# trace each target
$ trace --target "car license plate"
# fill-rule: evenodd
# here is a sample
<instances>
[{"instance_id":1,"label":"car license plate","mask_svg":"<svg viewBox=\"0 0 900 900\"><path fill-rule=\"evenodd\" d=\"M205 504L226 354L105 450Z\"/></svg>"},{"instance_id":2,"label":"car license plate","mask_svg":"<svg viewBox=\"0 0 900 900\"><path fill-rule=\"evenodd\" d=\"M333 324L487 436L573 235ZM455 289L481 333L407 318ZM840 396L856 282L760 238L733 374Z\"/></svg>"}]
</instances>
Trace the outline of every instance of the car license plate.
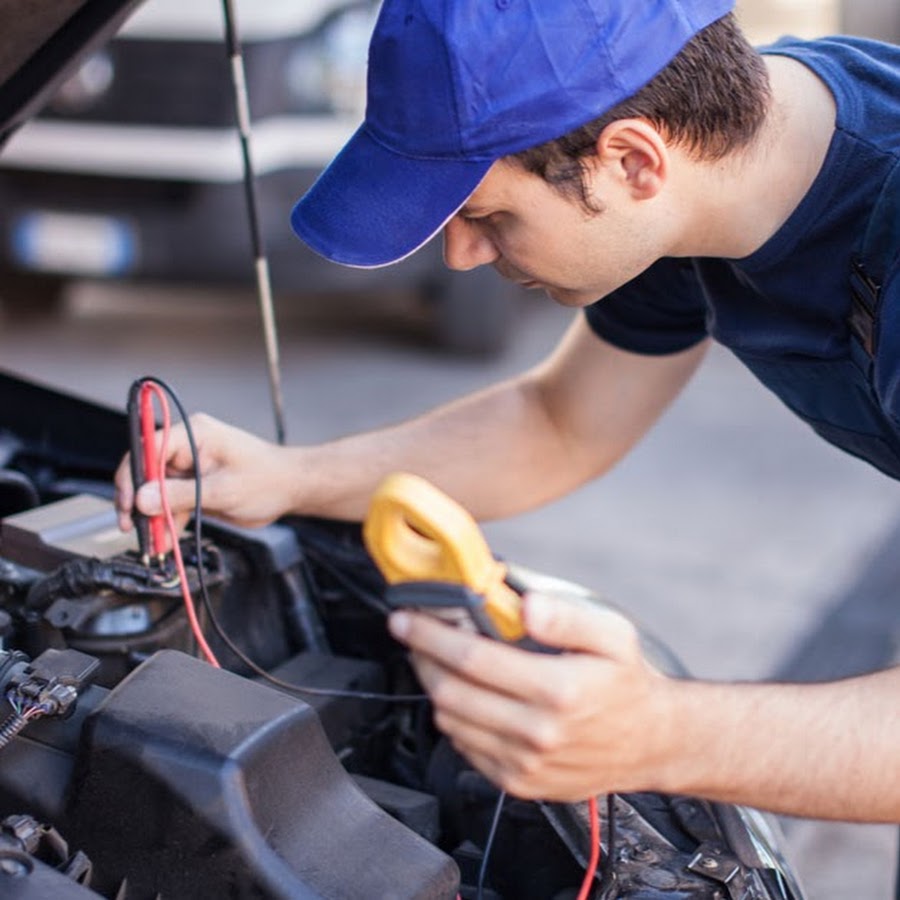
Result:
<instances>
[{"instance_id":1,"label":"car license plate","mask_svg":"<svg viewBox=\"0 0 900 900\"><path fill-rule=\"evenodd\" d=\"M49 211L33 211L19 217L14 226L12 235L13 253L18 263L31 270L90 276L103 276L124 274L131 269L135 261L136 241L133 229L123 221L109 216L65 213Z\"/></svg>"}]
</instances>

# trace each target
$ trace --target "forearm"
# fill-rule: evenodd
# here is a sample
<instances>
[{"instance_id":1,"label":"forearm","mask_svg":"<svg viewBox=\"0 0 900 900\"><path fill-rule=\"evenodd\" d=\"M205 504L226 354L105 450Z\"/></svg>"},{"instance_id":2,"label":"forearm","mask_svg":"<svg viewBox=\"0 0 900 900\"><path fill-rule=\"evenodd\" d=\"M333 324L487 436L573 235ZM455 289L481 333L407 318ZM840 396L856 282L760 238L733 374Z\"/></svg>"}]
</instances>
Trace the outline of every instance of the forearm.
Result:
<instances>
[{"instance_id":1,"label":"forearm","mask_svg":"<svg viewBox=\"0 0 900 900\"><path fill-rule=\"evenodd\" d=\"M515 796L572 802L603 793L649 791L700 797L801 816L864 821L900 822L900 715L897 700L900 689L900 668L846 681L814 685L709 683L665 677L646 663L636 629L623 616L601 605L534 593L526 597L525 618L529 635L540 643L569 651L558 655L533 654L453 628L420 614L393 614L391 632L412 650L415 667L434 704L436 724L472 763L495 783Z\"/></svg>"},{"instance_id":2,"label":"forearm","mask_svg":"<svg viewBox=\"0 0 900 900\"><path fill-rule=\"evenodd\" d=\"M515 514L567 492L585 480L586 472L549 418L534 378L527 374L440 407L401 424L297 451L297 509L306 513L346 519L361 519L376 484L391 471L409 471L427 478L464 505L480 520Z\"/></svg>"},{"instance_id":3,"label":"forearm","mask_svg":"<svg viewBox=\"0 0 900 900\"><path fill-rule=\"evenodd\" d=\"M399 426L297 451L294 506L295 511L340 518L361 518L377 481L393 471L410 471L429 479L482 520L516 514L557 498L608 470L642 437L684 385L704 355L705 344L667 357L645 357L619 350L592 334L583 319L577 319L559 347L547 360L523 375L446 405Z\"/></svg>"},{"instance_id":4,"label":"forearm","mask_svg":"<svg viewBox=\"0 0 900 900\"><path fill-rule=\"evenodd\" d=\"M668 762L659 789L760 807L777 812L818 818L900 822L900 668L834 683L808 685L671 683Z\"/></svg>"}]
</instances>

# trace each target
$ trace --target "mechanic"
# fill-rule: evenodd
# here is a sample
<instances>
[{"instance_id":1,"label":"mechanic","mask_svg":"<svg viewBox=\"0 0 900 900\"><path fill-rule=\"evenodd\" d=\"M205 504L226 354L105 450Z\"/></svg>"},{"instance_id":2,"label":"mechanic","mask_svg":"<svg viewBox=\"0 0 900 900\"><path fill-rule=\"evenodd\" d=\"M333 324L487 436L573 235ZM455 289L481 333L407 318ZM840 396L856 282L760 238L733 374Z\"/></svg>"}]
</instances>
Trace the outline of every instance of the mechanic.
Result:
<instances>
[{"instance_id":1,"label":"mechanic","mask_svg":"<svg viewBox=\"0 0 900 900\"><path fill-rule=\"evenodd\" d=\"M413 471L431 480L481 518L510 516L558 497L607 471L642 437L695 371L711 339L730 347L756 375L826 439L900 478L900 291L897 235L900 203L900 49L859 39L785 40L758 53L741 34L729 0L555 0L386 0L371 44L366 122L295 208L292 227L316 251L340 263L366 267L396 262L442 231L446 264L461 271L485 264L566 306L584 308L553 353L529 372L404 423L319 446L282 448L203 415L194 416L206 509L224 519L252 527L291 512L360 520L375 485L390 471ZM418 673L434 702L437 724L468 759L498 785L519 796L570 801L610 791L658 791L735 802L788 814L849 820L900 822L900 668L829 684L730 684L666 678L644 661L632 625L610 611L534 596L526 601L526 627L536 640L570 651L555 657L530 653L457 630L420 614L394 613L392 633L411 648ZM192 461L182 429L172 438L167 485L173 506L185 521L193 503ZM126 464L117 473L117 503L125 530L134 498ZM158 483L140 490L137 505L147 515L161 512Z\"/></svg>"}]
</instances>

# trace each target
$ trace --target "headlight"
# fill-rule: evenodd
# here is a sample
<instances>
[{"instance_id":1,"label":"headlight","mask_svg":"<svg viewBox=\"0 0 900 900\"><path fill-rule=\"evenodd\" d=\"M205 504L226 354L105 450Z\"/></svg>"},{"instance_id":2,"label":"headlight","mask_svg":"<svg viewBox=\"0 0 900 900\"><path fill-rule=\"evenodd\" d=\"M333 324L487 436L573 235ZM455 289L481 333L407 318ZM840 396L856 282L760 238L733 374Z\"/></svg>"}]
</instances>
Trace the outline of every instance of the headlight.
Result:
<instances>
[{"instance_id":1,"label":"headlight","mask_svg":"<svg viewBox=\"0 0 900 900\"><path fill-rule=\"evenodd\" d=\"M289 95L300 110L308 112L334 112L360 117L364 109L366 89L366 70L368 46L377 14L377 4L367 4L347 8L328 20L311 36L300 43L288 58L285 75Z\"/></svg>"},{"instance_id":2,"label":"headlight","mask_svg":"<svg viewBox=\"0 0 900 900\"><path fill-rule=\"evenodd\" d=\"M77 72L63 83L54 96L49 105L55 112L67 114L80 113L85 111L100 100L109 91L114 79L114 65L109 53L105 51L100 51L90 56L80 67Z\"/></svg>"}]
</instances>

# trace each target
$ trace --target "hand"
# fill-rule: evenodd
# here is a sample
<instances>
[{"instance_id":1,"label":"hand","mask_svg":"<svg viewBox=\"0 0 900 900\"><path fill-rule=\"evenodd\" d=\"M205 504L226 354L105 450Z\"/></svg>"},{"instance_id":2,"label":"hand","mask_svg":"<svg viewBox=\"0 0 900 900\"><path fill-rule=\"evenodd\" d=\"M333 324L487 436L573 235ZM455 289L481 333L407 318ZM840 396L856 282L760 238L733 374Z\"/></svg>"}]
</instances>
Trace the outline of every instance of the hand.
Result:
<instances>
[{"instance_id":1,"label":"hand","mask_svg":"<svg viewBox=\"0 0 900 900\"><path fill-rule=\"evenodd\" d=\"M455 628L426 615L404 611L391 615L390 628L395 637L413 649L413 664L434 705L436 725L475 767L501 788L519 797L572 802L610 791L653 790L664 764L669 730L666 697L669 682L643 659L634 627L625 618L609 609L578 601L535 595L526 598L525 615L528 634L541 643L567 650L557 657L525 651Z\"/></svg>"},{"instance_id":2,"label":"hand","mask_svg":"<svg viewBox=\"0 0 900 900\"><path fill-rule=\"evenodd\" d=\"M247 528L267 524L288 511L286 484L289 472L285 449L203 414L196 414L189 419L197 447L201 477L203 510L227 521ZM194 511L195 499L194 464L184 424L172 426L167 449L165 490L177 525L181 529ZM132 527L131 515L135 500L129 457L126 453L115 474L115 501L119 516L119 527L125 532ZM147 482L137 493L137 508L146 515L157 515L163 512L158 482ZM161 445L162 435L157 431L157 448Z\"/></svg>"}]
</instances>

